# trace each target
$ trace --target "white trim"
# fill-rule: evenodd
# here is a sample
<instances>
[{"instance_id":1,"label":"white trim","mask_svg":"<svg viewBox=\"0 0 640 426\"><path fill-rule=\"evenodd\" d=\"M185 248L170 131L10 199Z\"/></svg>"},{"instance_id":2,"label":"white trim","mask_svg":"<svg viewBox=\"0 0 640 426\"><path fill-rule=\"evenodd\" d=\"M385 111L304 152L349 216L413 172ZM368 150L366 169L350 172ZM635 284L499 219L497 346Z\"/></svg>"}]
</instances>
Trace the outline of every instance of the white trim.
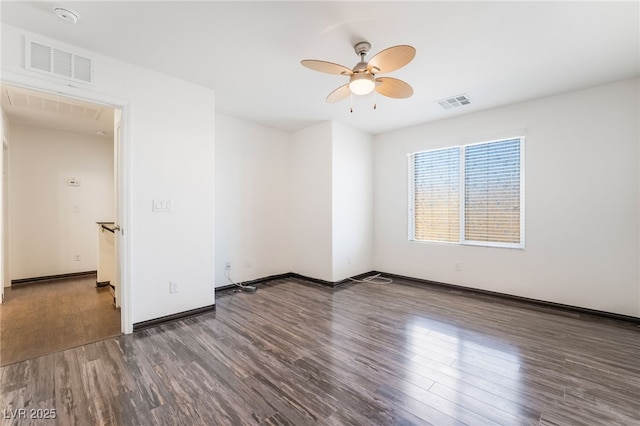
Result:
<instances>
[{"instance_id":1,"label":"white trim","mask_svg":"<svg viewBox=\"0 0 640 426\"><path fill-rule=\"evenodd\" d=\"M408 237L409 241L416 241L415 236L415 222L414 218L415 206L415 189L414 168L415 156L413 153L407 155L407 162L408 170L407 168L408 184L408 210L407 214L408 222Z\"/></svg>"},{"instance_id":2,"label":"white trim","mask_svg":"<svg viewBox=\"0 0 640 426\"><path fill-rule=\"evenodd\" d=\"M460 245L475 246L498 248L518 249L523 250L524 248L523 244L507 243L492 242L482 241L474 241L468 240L470 241L465 241L460 243Z\"/></svg>"},{"instance_id":3,"label":"white trim","mask_svg":"<svg viewBox=\"0 0 640 426\"><path fill-rule=\"evenodd\" d=\"M525 180L525 138L524 133L520 138L520 248L524 250L525 246Z\"/></svg>"},{"instance_id":4,"label":"white trim","mask_svg":"<svg viewBox=\"0 0 640 426\"><path fill-rule=\"evenodd\" d=\"M121 330L124 334L129 334L133 332L132 306L132 288L130 253L131 232L130 223L131 202L130 191L131 162L130 125L130 109L129 102L119 108L121 110L120 127L120 137L119 154L120 160L118 164L118 180L120 181L117 204L118 212L117 216L121 230L118 238L123 240L118 253L119 258L118 262L121 272L119 279L120 286Z\"/></svg>"},{"instance_id":5,"label":"white trim","mask_svg":"<svg viewBox=\"0 0 640 426\"><path fill-rule=\"evenodd\" d=\"M122 119L121 123L122 135L122 155L119 167L121 181L123 190L118 193L118 208L122 208L123 215L120 226L125 230L123 245L125 253L121 254L122 260L120 281L122 290L121 309L121 331L125 334L133 333L132 310L131 267L130 250L131 232L129 227L131 202L130 195L130 166L131 151L130 128L130 114L131 106L129 100L96 92L87 87L77 87L17 73L3 70L1 78L1 83L65 96L77 99L110 106L122 110Z\"/></svg>"},{"instance_id":6,"label":"white trim","mask_svg":"<svg viewBox=\"0 0 640 426\"><path fill-rule=\"evenodd\" d=\"M1 117L2 125L0 128L1 133L0 136L2 143L0 154L0 304L4 302L5 272L6 265L5 262L6 252L8 252L8 247L5 246L5 234L8 230L4 227L5 221L5 217L4 213L5 209L5 199L4 184L5 182L4 177L7 172L4 168L5 160L5 155L8 155L8 143L5 134L5 126L4 117Z\"/></svg>"},{"instance_id":7,"label":"white trim","mask_svg":"<svg viewBox=\"0 0 640 426\"><path fill-rule=\"evenodd\" d=\"M457 146L462 147L501 141L510 139L523 138L526 136L526 129L521 128L519 129L514 129L506 131L488 133L484 135L469 137L458 138L454 141L452 141L442 148ZM433 149L439 149L438 147Z\"/></svg>"},{"instance_id":8,"label":"white trim","mask_svg":"<svg viewBox=\"0 0 640 426\"><path fill-rule=\"evenodd\" d=\"M2 267L0 271L2 275L2 298L4 298L4 287L12 287L10 276L11 253L5 243L10 241L11 217L8 212L8 206L6 209L6 218L5 215L5 200L8 204L11 195L10 191L11 173L11 168L9 159L6 160L7 170L4 169L5 161L5 156L10 157L10 142L7 138L6 129L6 123L3 116L2 151L3 149L2 158L3 163L1 167L2 173L2 179L0 179L2 187L2 194L0 200L1 218L0 227L2 227L2 235L0 238L0 245L2 245ZM4 192L5 180L5 175L7 180L7 193Z\"/></svg>"},{"instance_id":9,"label":"white trim","mask_svg":"<svg viewBox=\"0 0 640 426\"><path fill-rule=\"evenodd\" d=\"M465 168L465 149L466 145L462 145L464 146L460 146L459 152L460 156L459 163L459 178L460 176L459 185L459 239L458 244L462 244L465 242L466 234L466 229L465 222L466 218L465 205L466 207L465 198L465 175L466 177Z\"/></svg>"}]
</instances>

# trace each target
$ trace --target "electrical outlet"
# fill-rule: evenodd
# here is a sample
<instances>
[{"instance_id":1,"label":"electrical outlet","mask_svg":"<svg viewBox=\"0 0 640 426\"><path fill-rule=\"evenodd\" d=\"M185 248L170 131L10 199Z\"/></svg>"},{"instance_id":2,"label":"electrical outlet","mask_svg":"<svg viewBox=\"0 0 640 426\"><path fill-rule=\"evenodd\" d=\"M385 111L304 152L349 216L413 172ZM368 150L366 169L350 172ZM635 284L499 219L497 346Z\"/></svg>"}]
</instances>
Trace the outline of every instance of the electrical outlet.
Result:
<instances>
[{"instance_id":1,"label":"electrical outlet","mask_svg":"<svg viewBox=\"0 0 640 426\"><path fill-rule=\"evenodd\" d=\"M224 266L225 270L226 271L230 271L231 267L231 262L225 262Z\"/></svg>"},{"instance_id":2,"label":"electrical outlet","mask_svg":"<svg viewBox=\"0 0 640 426\"><path fill-rule=\"evenodd\" d=\"M178 282L174 281L170 281L170 287L169 289L170 293L175 293L179 292L179 287Z\"/></svg>"},{"instance_id":3,"label":"electrical outlet","mask_svg":"<svg viewBox=\"0 0 640 426\"><path fill-rule=\"evenodd\" d=\"M249 268L251 268L251 260L247 259L246 261L245 259L244 267L248 269Z\"/></svg>"},{"instance_id":4,"label":"electrical outlet","mask_svg":"<svg viewBox=\"0 0 640 426\"><path fill-rule=\"evenodd\" d=\"M454 264L454 270L459 272L460 271L462 270L461 262L460 261L456 261Z\"/></svg>"},{"instance_id":5,"label":"electrical outlet","mask_svg":"<svg viewBox=\"0 0 640 426\"><path fill-rule=\"evenodd\" d=\"M74 254L73 259L75 261L80 261L81 259L81 258L80 254Z\"/></svg>"}]
</instances>

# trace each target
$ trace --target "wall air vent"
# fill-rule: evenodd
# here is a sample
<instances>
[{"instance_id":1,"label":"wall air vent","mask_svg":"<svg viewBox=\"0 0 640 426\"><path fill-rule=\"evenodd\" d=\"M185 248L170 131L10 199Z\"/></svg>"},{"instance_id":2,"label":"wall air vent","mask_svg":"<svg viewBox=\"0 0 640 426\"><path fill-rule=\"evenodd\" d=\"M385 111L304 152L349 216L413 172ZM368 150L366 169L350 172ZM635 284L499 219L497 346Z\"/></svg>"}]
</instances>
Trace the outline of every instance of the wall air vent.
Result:
<instances>
[{"instance_id":1,"label":"wall air vent","mask_svg":"<svg viewBox=\"0 0 640 426\"><path fill-rule=\"evenodd\" d=\"M93 84L93 60L85 55L72 52L68 49L54 46L50 43L25 38L25 67L26 69L80 83L87 84Z\"/></svg>"},{"instance_id":2,"label":"wall air vent","mask_svg":"<svg viewBox=\"0 0 640 426\"><path fill-rule=\"evenodd\" d=\"M462 94L455 96L449 98L436 101L437 104L446 110L463 106L468 105L472 102L466 94Z\"/></svg>"}]
</instances>

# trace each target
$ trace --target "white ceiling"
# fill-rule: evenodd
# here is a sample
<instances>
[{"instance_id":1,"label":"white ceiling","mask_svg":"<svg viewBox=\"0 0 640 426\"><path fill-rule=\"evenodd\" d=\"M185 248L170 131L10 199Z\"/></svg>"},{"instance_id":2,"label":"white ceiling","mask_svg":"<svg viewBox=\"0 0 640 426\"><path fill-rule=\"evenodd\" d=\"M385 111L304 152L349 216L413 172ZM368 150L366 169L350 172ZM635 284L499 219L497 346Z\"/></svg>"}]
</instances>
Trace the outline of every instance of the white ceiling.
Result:
<instances>
[{"instance_id":1,"label":"white ceiling","mask_svg":"<svg viewBox=\"0 0 640 426\"><path fill-rule=\"evenodd\" d=\"M0 88L0 104L9 121L15 124L104 137L112 139L114 134L114 108L54 94L41 92L3 84Z\"/></svg>"},{"instance_id":2,"label":"white ceiling","mask_svg":"<svg viewBox=\"0 0 640 426\"><path fill-rule=\"evenodd\" d=\"M281 129L295 130L323 120L336 120L373 134L465 113L633 77L640 76L640 2L454 2L308 2L304 1L212 2L121 1L101 2L21 2L1 1L2 22L89 50L172 75L215 90L217 111ZM378 109L372 110L372 97L355 98L353 113L349 113L349 99L332 105L324 101L328 93L346 82L347 77L314 72L300 65L301 59L320 59L353 67L358 59L351 46L362 39L372 43L371 54L394 45L409 44L417 48L417 56L409 65L388 75L410 82L415 94L404 101L377 96ZM464 93L468 95L473 104L453 110L443 110L434 101ZM53 5L67 7L78 12L81 20L75 25L64 22L52 14Z\"/></svg>"}]
</instances>

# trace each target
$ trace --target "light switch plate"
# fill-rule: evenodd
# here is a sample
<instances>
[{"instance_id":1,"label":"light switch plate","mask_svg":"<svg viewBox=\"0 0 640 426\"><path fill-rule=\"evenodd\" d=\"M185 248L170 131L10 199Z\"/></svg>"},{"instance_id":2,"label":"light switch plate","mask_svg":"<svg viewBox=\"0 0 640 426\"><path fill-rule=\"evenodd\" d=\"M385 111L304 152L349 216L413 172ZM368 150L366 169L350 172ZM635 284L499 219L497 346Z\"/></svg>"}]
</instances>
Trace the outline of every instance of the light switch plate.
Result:
<instances>
[{"instance_id":1,"label":"light switch plate","mask_svg":"<svg viewBox=\"0 0 640 426\"><path fill-rule=\"evenodd\" d=\"M167 200L153 199L152 202L152 211L155 212L172 212L173 210L173 201L171 200Z\"/></svg>"}]
</instances>

